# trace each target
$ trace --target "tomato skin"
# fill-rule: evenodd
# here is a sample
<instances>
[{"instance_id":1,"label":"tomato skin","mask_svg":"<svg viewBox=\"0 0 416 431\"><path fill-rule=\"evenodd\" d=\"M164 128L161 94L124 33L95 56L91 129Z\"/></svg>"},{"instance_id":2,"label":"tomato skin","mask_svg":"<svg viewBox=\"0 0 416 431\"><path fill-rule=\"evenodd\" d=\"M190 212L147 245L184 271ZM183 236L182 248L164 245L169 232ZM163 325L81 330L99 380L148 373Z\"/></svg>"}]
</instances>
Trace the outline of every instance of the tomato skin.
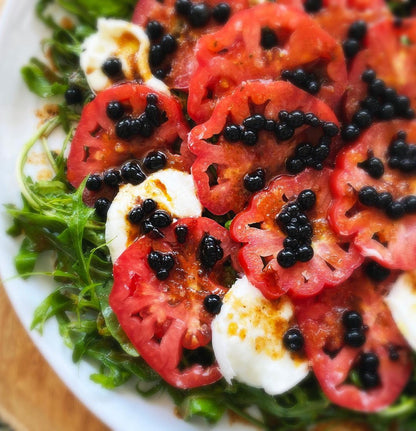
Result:
<instances>
[{"instance_id":1,"label":"tomato skin","mask_svg":"<svg viewBox=\"0 0 416 431\"><path fill-rule=\"evenodd\" d=\"M345 108L347 118L351 119L354 113L359 107L360 102L367 96L367 85L362 81L361 76L366 69L371 68L376 72L377 77L385 81L386 85L394 88L398 93L409 97L412 108L416 110L416 90L413 84L416 79L416 70L414 66L416 59L416 18L403 19L401 27L395 27L393 19L386 19L370 27L364 40L364 49L357 54L352 63L348 79L349 83L346 95ZM402 43L404 39L409 39L409 44ZM383 46L382 51L379 45Z\"/></svg>"},{"instance_id":2,"label":"tomato skin","mask_svg":"<svg viewBox=\"0 0 416 431\"><path fill-rule=\"evenodd\" d=\"M203 301L206 295L213 293L222 297L227 290L220 282L221 266L228 257L235 254L238 247L231 241L228 231L211 219L203 218L185 218L178 221L163 231L165 238L156 240L143 236L133 243L119 258L114 265L114 284L109 299L111 305L124 331L145 361L171 385L184 389L210 384L220 379L221 374L216 363L205 367L198 364L189 366L182 370L178 368L184 348L193 349L206 345L211 339L211 330L210 325L213 315L204 310ZM209 271L203 268L197 257L200 241L208 233L219 240L224 253L223 258ZM159 280L149 266L147 257L151 251L174 254L175 266L169 273L169 278L164 281ZM178 244L174 231L177 225L187 225L188 233L185 244Z\"/></svg>"},{"instance_id":3,"label":"tomato skin","mask_svg":"<svg viewBox=\"0 0 416 431\"><path fill-rule=\"evenodd\" d=\"M393 320L391 314L378 291L380 287L373 284L358 270L348 281L336 287L327 288L316 297L295 300L295 313L298 324L305 340L305 351L323 391L332 402L342 407L369 413L379 411L393 403L403 390L411 374L412 366L409 349ZM381 382L379 386L366 390L345 382L351 370L356 367L360 354L371 352L378 356L380 363L378 370ZM345 329L342 323L343 312L352 310L361 313L365 327L366 342L362 347L356 348L345 345L343 340ZM392 346L400 354L397 361L389 359L389 352Z\"/></svg>"},{"instance_id":4,"label":"tomato skin","mask_svg":"<svg viewBox=\"0 0 416 431\"><path fill-rule=\"evenodd\" d=\"M409 142L416 142L416 121L394 121L387 123L380 123L373 126L362 135L356 143L340 152L336 161L336 167L331 178L331 187L334 198L329 213L329 219L333 228L340 234L353 237L353 242L364 256L372 258L382 265L394 269L410 270L416 268L416 215L406 215L398 220L392 220L381 210L371 207L366 207L358 203L358 191L365 186L373 186L379 192L389 191L395 200L411 194L416 194L416 179L410 174L404 174L389 168L386 158L389 144L399 130L407 131ZM384 162L385 174L379 179L373 179L362 169L356 165L367 159L369 152ZM373 237L378 234L378 240Z\"/></svg>"},{"instance_id":5,"label":"tomato skin","mask_svg":"<svg viewBox=\"0 0 416 431\"><path fill-rule=\"evenodd\" d=\"M346 86L346 68L342 47L309 16L295 9L272 3L266 3L241 12L230 19L224 27L215 33L203 37L199 40L196 51L198 67L193 75L190 83L188 103L188 112L192 119L199 123L207 120L219 99L231 93L241 82L257 79L280 79L282 70L305 67L322 79L322 84L317 96L333 108L337 108ZM263 49L260 42L261 30L264 26L274 30L280 36L279 45L270 49Z\"/></svg>"},{"instance_id":6,"label":"tomato skin","mask_svg":"<svg viewBox=\"0 0 416 431\"><path fill-rule=\"evenodd\" d=\"M283 110L291 111L299 109L305 112L312 112L324 121L338 123L336 116L327 105L289 83L281 81L274 82L266 81L253 81L242 84L232 95L226 97L219 102L211 117L207 122L193 128L189 136L188 142L191 151L196 155L196 159L192 166L192 172L200 201L206 208L214 214L220 215L232 211L237 212L242 210L252 194L244 188L243 179L245 174L260 168L265 169L266 183L275 176L285 172L285 161L293 152L297 144L311 138L315 143L316 137L309 137L308 133L316 133L311 128L307 127L296 130L294 137L288 141L278 142L272 132L260 132L257 144L252 147L246 146L242 142L230 143L221 135L215 145L211 144L207 140L221 133L228 121L239 125L256 109L267 118L278 119L278 113ZM210 178L207 169L213 164L217 165L217 184L210 186ZM253 104L259 107L253 108Z\"/></svg>"},{"instance_id":7,"label":"tomato skin","mask_svg":"<svg viewBox=\"0 0 416 431\"><path fill-rule=\"evenodd\" d=\"M391 13L384 0L324 0L322 9L319 12L311 14L318 24L338 41L342 41L346 39L348 34L348 30L351 24L356 21L361 20L365 21L369 26L385 18L392 18Z\"/></svg>"},{"instance_id":8,"label":"tomato skin","mask_svg":"<svg viewBox=\"0 0 416 431\"><path fill-rule=\"evenodd\" d=\"M329 169L317 172L308 170L296 176L278 176L265 190L255 194L247 209L241 212L234 218L230 228L230 232L233 239L243 243L239 256L240 263L251 283L259 289L269 299L275 299L288 291L293 296L304 296L315 295L325 286L331 286L344 282L363 261L355 247L350 247L347 252L340 246L348 241L339 237L332 231L326 218L331 199L328 182L330 173ZM290 268L284 268L279 265L276 259L277 254L283 249L283 242L287 235L280 229L275 220L287 201L294 201L299 193L306 189L312 189L315 193L317 201L314 207L306 213L313 226L312 247L314 251L314 256L308 263L297 262ZM261 223L261 227L257 228L253 224Z\"/></svg>"},{"instance_id":9,"label":"tomato skin","mask_svg":"<svg viewBox=\"0 0 416 431\"><path fill-rule=\"evenodd\" d=\"M80 122L73 137L67 163L67 179L74 187L78 187L86 176L92 173L100 173L110 168L119 168L123 162L135 158L140 160L150 151L157 149L165 152L167 159L167 167L174 168L185 171L189 169L192 158L185 143L181 145L181 154L174 153L173 146L178 139L186 142L188 129L182 114L180 104L173 97L163 94L143 85L129 83L112 87L99 93L92 102L88 103L83 109ZM119 101L130 108L133 114L139 115L144 112L147 94L157 94L159 109L165 112L168 120L155 130L150 138L137 137L127 141L117 137L115 130L116 122L108 118L106 114L106 107L110 101ZM105 196L114 195L116 191L108 187L98 192L87 192L83 199L89 204L93 203L98 196Z\"/></svg>"}]
</instances>

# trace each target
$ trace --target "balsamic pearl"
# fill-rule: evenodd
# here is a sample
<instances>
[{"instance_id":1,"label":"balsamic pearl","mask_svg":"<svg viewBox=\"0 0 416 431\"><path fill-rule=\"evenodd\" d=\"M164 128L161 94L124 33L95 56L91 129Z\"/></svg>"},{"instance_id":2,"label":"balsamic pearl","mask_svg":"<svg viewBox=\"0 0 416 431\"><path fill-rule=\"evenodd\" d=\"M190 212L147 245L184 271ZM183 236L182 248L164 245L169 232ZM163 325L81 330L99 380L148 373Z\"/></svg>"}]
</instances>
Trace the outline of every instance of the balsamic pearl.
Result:
<instances>
[{"instance_id":1,"label":"balsamic pearl","mask_svg":"<svg viewBox=\"0 0 416 431\"><path fill-rule=\"evenodd\" d=\"M375 157L372 157L357 165L362 168L373 178L378 179L382 177L384 173L384 167L383 163L380 159Z\"/></svg>"},{"instance_id":2,"label":"balsamic pearl","mask_svg":"<svg viewBox=\"0 0 416 431\"><path fill-rule=\"evenodd\" d=\"M378 263L374 261L369 261L364 267L364 271L367 276L371 279L376 282L381 282L388 278L391 272L389 269L384 267Z\"/></svg>"},{"instance_id":3,"label":"balsamic pearl","mask_svg":"<svg viewBox=\"0 0 416 431\"><path fill-rule=\"evenodd\" d=\"M231 13L231 8L229 4L227 3L219 3L213 8L212 15L215 21L216 21L221 24L223 24L228 21L229 18Z\"/></svg>"},{"instance_id":4,"label":"balsamic pearl","mask_svg":"<svg viewBox=\"0 0 416 431\"><path fill-rule=\"evenodd\" d=\"M288 140L292 138L294 134L294 129L287 124L287 123L280 122L276 124L275 130L276 138L279 140L283 141Z\"/></svg>"},{"instance_id":5,"label":"balsamic pearl","mask_svg":"<svg viewBox=\"0 0 416 431\"><path fill-rule=\"evenodd\" d=\"M359 41L363 39L366 34L367 30L367 26L366 22L362 20L360 20L353 22L350 26L348 32L348 37Z\"/></svg>"},{"instance_id":6,"label":"balsamic pearl","mask_svg":"<svg viewBox=\"0 0 416 431\"><path fill-rule=\"evenodd\" d=\"M287 122L290 126L294 128L298 128L304 125L305 121L305 115L302 111L298 110L295 110L288 114Z\"/></svg>"},{"instance_id":7,"label":"balsamic pearl","mask_svg":"<svg viewBox=\"0 0 416 431\"><path fill-rule=\"evenodd\" d=\"M122 65L121 60L115 57L110 57L103 63L102 68L103 73L110 78L115 78L121 75L122 71Z\"/></svg>"},{"instance_id":8,"label":"balsamic pearl","mask_svg":"<svg viewBox=\"0 0 416 431\"><path fill-rule=\"evenodd\" d=\"M167 160L165 154L159 151L153 151L149 153L148 153L144 159L143 164L145 168L151 171L156 171L161 169L166 166Z\"/></svg>"},{"instance_id":9,"label":"balsamic pearl","mask_svg":"<svg viewBox=\"0 0 416 431\"><path fill-rule=\"evenodd\" d=\"M323 131L325 135L326 136L331 137L331 138L336 136L338 134L339 130L338 126L335 123L331 122L324 122L322 125Z\"/></svg>"},{"instance_id":10,"label":"balsamic pearl","mask_svg":"<svg viewBox=\"0 0 416 431\"><path fill-rule=\"evenodd\" d=\"M291 328L284 334L283 339L283 343L286 348L291 351L297 352L301 350L303 348L304 344L304 339L302 334L300 330L296 328Z\"/></svg>"},{"instance_id":11,"label":"balsamic pearl","mask_svg":"<svg viewBox=\"0 0 416 431\"><path fill-rule=\"evenodd\" d=\"M363 330L352 329L352 330L345 333L344 338L345 343L350 346L356 348L360 347L365 343L366 339L365 334L361 331Z\"/></svg>"},{"instance_id":12,"label":"balsamic pearl","mask_svg":"<svg viewBox=\"0 0 416 431\"><path fill-rule=\"evenodd\" d=\"M315 205L316 201L316 195L313 190L309 189L305 189L299 193L297 200L297 202L302 210L308 210L312 208Z\"/></svg>"},{"instance_id":13,"label":"balsamic pearl","mask_svg":"<svg viewBox=\"0 0 416 431\"><path fill-rule=\"evenodd\" d=\"M161 23L155 20L151 20L153 21L149 21L146 27L146 32L148 36L151 41L154 41L158 39L162 36L163 32L163 27Z\"/></svg>"},{"instance_id":14,"label":"balsamic pearl","mask_svg":"<svg viewBox=\"0 0 416 431\"><path fill-rule=\"evenodd\" d=\"M294 266L297 261L296 252L292 250L288 249L282 249L277 255L277 261L280 266L284 268L288 268Z\"/></svg>"},{"instance_id":15,"label":"balsamic pearl","mask_svg":"<svg viewBox=\"0 0 416 431\"><path fill-rule=\"evenodd\" d=\"M124 108L122 104L118 101L113 101L109 102L106 108L106 116L112 120L119 120L124 114Z\"/></svg>"},{"instance_id":16,"label":"balsamic pearl","mask_svg":"<svg viewBox=\"0 0 416 431\"><path fill-rule=\"evenodd\" d=\"M222 306L222 301L220 296L215 294L210 294L205 297L203 303L205 309L208 313L213 314L215 315L220 313Z\"/></svg>"},{"instance_id":17,"label":"balsamic pearl","mask_svg":"<svg viewBox=\"0 0 416 431\"><path fill-rule=\"evenodd\" d=\"M199 258L203 267L209 270L214 267L217 262L222 259L224 254L222 249L220 245L220 241L214 237L208 234L206 234L201 241L199 249Z\"/></svg>"},{"instance_id":18,"label":"balsamic pearl","mask_svg":"<svg viewBox=\"0 0 416 431\"><path fill-rule=\"evenodd\" d=\"M73 105L82 103L83 99L82 91L81 90L78 86L72 85L65 91L64 95L65 99L65 100L68 105Z\"/></svg>"},{"instance_id":19,"label":"balsamic pearl","mask_svg":"<svg viewBox=\"0 0 416 431\"><path fill-rule=\"evenodd\" d=\"M404 207L407 214L412 214L416 213L416 196L414 195L408 195L410 196L406 196L403 200Z\"/></svg>"},{"instance_id":20,"label":"balsamic pearl","mask_svg":"<svg viewBox=\"0 0 416 431\"><path fill-rule=\"evenodd\" d=\"M342 316L342 322L345 327L350 330L355 329L361 329L361 328L363 324L363 320L361 314L356 311L352 310L351 310L344 312Z\"/></svg>"},{"instance_id":21,"label":"balsamic pearl","mask_svg":"<svg viewBox=\"0 0 416 431\"><path fill-rule=\"evenodd\" d=\"M399 219L405 215L405 208L402 202L400 201L393 201L385 210L388 217L394 220L395 220Z\"/></svg>"},{"instance_id":22,"label":"balsamic pearl","mask_svg":"<svg viewBox=\"0 0 416 431\"><path fill-rule=\"evenodd\" d=\"M243 132L242 141L244 145L248 146L252 146L256 145L258 137L255 131L248 129Z\"/></svg>"},{"instance_id":23,"label":"balsamic pearl","mask_svg":"<svg viewBox=\"0 0 416 431\"><path fill-rule=\"evenodd\" d=\"M342 45L345 57L349 59L353 58L359 51L360 49L360 45L358 41L354 39L346 39L343 43Z\"/></svg>"},{"instance_id":24,"label":"balsamic pearl","mask_svg":"<svg viewBox=\"0 0 416 431\"><path fill-rule=\"evenodd\" d=\"M243 122L243 125L245 128L257 131L261 130L264 126L266 121L263 115L259 114L256 114L246 118Z\"/></svg>"},{"instance_id":25,"label":"balsamic pearl","mask_svg":"<svg viewBox=\"0 0 416 431\"><path fill-rule=\"evenodd\" d=\"M346 141L352 141L358 138L360 134L360 128L353 124L350 124L343 127L341 133L342 138Z\"/></svg>"},{"instance_id":26,"label":"balsamic pearl","mask_svg":"<svg viewBox=\"0 0 416 431\"><path fill-rule=\"evenodd\" d=\"M132 136L132 118L130 117L125 117L118 121L115 128L116 135L121 139L127 140L131 138Z\"/></svg>"},{"instance_id":27,"label":"balsamic pearl","mask_svg":"<svg viewBox=\"0 0 416 431\"><path fill-rule=\"evenodd\" d=\"M296 174L302 172L305 168L305 163L302 159L294 157L292 157L286 160L286 170L291 174Z\"/></svg>"},{"instance_id":28,"label":"balsamic pearl","mask_svg":"<svg viewBox=\"0 0 416 431\"><path fill-rule=\"evenodd\" d=\"M378 369L380 362L378 357L375 353L369 352L365 353L362 353L360 356L358 365L360 370L365 371L375 371Z\"/></svg>"},{"instance_id":29,"label":"balsamic pearl","mask_svg":"<svg viewBox=\"0 0 416 431\"><path fill-rule=\"evenodd\" d=\"M104 183L109 186L114 188L119 186L122 180L121 175L119 170L115 169L110 169L104 172Z\"/></svg>"},{"instance_id":30,"label":"balsamic pearl","mask_svg":"<svg viewBox=\"0 0 416 431\"><path fill-rule=\"evenodd\" d=\"M361 129L364 129L369 127L372 123L372 117L371 113L367 110L365 109L361 109L354 113L354 114L352 118L352 122Z\"/></svg>"},{"instance_id":31,"label":"balsamic pearl","mask_svg":"<svg viewBox=\"0 0 416 431\"><path fill-rule=\"evenodd\" d=\"M270 49L278 45L278 39L274 31L268 27L263 27L261 30L261 38L260 42L261 46L265 49Z\"/></svg>"},{"instance_id":32,"label":"balsamic pearl","mask_svg":"<svg viewBox=\"0 0 416 431\"><path fill-rule=\"evenodd\" d=\"M179 225L175 227L175 235L178 242L178 243L183 244L185 243L188 235L188 227L185 225Z\"/></svg>"},{"instance_id":33,"label":"balsamic pearl","mask_svg":"<svg viewBox=\"0 0 416 431\"><path fill-rule=\"evenodd\" d=\"M161 44L154 44L153 46L152 44L149 53L149 62L150 66L155 67L157 67L161 65L165 57L164 51L163 50Z\"/></svg>"},{"instance_id":34,"label":"balsamic pearl","mask_svg":"<svg viewBox=\"0 0 416 431\"><path fill-rule=\"evenodd\" d=\"M168 226L172 223L172 219L170 215L165 211L161 210L156 210L152 215L150 218L150 221L154 227L159 228L164 228Z\"/></svg>"},{"instance_id":35,"label":"balsamic pearl","mask_svg":"<svg viewBox=\"0 0 416 431\"><path fill-rule=\"evenodd\" d=\"M195 3L191 5L189 16L189 22L192 27L198 28L203 27L207 24L210 19L211 15L211 11L209 6L204 3Z\"/></svg>"},{"instance_id":36,"label":"balsamic pearl","mask_svg":"<svg viewBox=\"0 0 416 431\"><path fill-rule=\"evenodd\" d=\"M296 257L298 261L303 262L307 262L311 260L313 258L314 254L313 248L309 245L304 245L299 247L299 248L296 252Z\"/></svg>"},{"instance_id":37,"label":"balsamic pearl","mask_svg":"<svg viewBox=\"0 0 416 431\"><path fill-rule=\"evenodd\" d=\"M369 389L375 388L376 387L380 385L380 378L377 372L370 372L367 371L359 373L361 382L364 388Z\"/></svg>"},{"instance_id":38,"label":"balsamic pearl","mask_svg":"<svg viewBox=\"0 0 416 431\"><path fill-rule=\"evenodd\" d=\"M146 214L149 214L155 210L157 206L155 201L154 200L149 198L150 199L145 199L142 204L143 209Z\"/></svg>"},{"instance_id":39,"label":"balsamic pearl","mask_svg":"<svg viewBox=\"0 0 416 431\"><path fill-rule=\"evenodd\" d=\"M167 34L162 37L161 42L160 42L163 53L167 55L172 53L176 50L177 46L177 42L173 35L169 34Z\"/></svg>"},{"instance_id":40,"label":"balsamic pearl","mask_svg":"<svg viewBox=\"0 0 416 431\"><path fill-rule=\"evenodd\" d=\"M191 0L176 0L175 5L175 9L176 11L179 15L188 16L190 12L192 4Z\"/></svg>"},{"instance_id":41,"label":"balsamic pearl","mask_svg":"<svg viewBox=\"0 0 416 431\"><path fill-rule=\"evenodd\" d=\"M98 174L93 174L89 176L86 182L86 188L90 191L99 191L102 186L102 179L100 175Z\"/></svg>"},{"instance_id":42,"label":"balsamic pearl","mask_svg":"<svg viewBox=\"0 0 416 431\"><path fill-rule=\"evenodd\" d=\"M243 180L245 189L251 192L255 192L260 190L264 188L265 186L265 171L262 169L257 169L257 170L251 173L249 173L245 175Z\"/></svg>"},{"instance_id":43,"label":"balsamic pearl","mask_svg":"<svg viewBox=\"0 0 416 431\"><path fill-rule=\"evenodd\" d=\"M322 0L306 0L304 3L304 7L305 11L310 13L317 12L322 8L323 4L322 5Z\"/></svg>"},{"instance_id":44,"label":"balsamic pearl","mask_svg":"<svg viewBox=\"0 0 416 431\"><path fill-rule=\"evenodd\" d=\"M371 186L365 186L359 191L358 195L358 199L361 204L368 206L376 206L378 199L378 194L375 188Z\"/></svg>"},{"instance_id":45,"label":"balsamic pearl","mask_svg":"<svg viewBox=\"0 0 416 431\"><path fill-rule=\"evenodd\" d=\"M237 125L233 124L226 126L223 132L224 137L227 141L232 142L237 142L241 140L243 136L243 131L241 127Z\"/></svg>"},{"instance_id":46,"label":"balsamic pearl","mask_svg":"<svg viewBox=\"0 0 416 431\"><path fill-rule=\"evenodd\" d=\"M370 69L367 69L362 73L361 78L363 81L369 84L373 82L376 78L376 74L374 70Z\"/></svg>"},{"instance_id":47,"label":"balsamic pearl","mask_svg":"<svg viewBox=\"0 0 416 431\"><path fill-rule=\"evenodd\" d=\"M98 216L103 219L105 219L107 215L111 202L106 198L102 197L97 199L94 205L95 211Z\"/></svg>"},{"instance_id":48,"label":"balsamic pearl","mask_svg":"<svg viewBox=\"0 0 416 431\"><path fill-rule=\"evenodd\" d=\"M142 182L146 179L146 177L142 171L139 165L138 161L133 160L127 162L123 165L121 169L121 173L123 180L134 185L140 184Z\"/></svg>"},{"instance_id":49,"label":"balsamic pearl","mask_svg":"<svg viewBox=\"0 0 416 431\"><path fill-rule=\"evenodd\" d=\"M140 206L136 206L129 212L128 217L129 221L134 224L139 224L142 220L144 216L144 212L142 207Z\"/></svg>"}]
</instances>

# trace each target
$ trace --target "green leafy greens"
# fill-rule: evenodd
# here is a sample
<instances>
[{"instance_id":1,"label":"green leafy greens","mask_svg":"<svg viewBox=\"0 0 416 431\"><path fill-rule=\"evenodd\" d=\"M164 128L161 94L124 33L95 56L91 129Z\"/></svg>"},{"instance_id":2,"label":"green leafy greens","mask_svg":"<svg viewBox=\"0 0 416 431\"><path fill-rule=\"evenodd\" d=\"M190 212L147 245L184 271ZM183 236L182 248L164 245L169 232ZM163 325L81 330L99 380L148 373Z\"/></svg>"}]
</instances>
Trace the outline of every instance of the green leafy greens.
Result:
<instances>
[{"instance_id":1,"label":"green leafy greens","mask_svg":"<svg viewBox=\"0 0 416 431\"><path fill-rule=\"evenodd\" d=\"M150 396L161 391L169 392L183 418L187 420L199 415L211 423L217 422L227 409L264 430L305 430L313 423L327 419L355 419L368 423L377 431L387 430L394 424L400 430L416 429L416 375L411 381L399 400L391 407L377 414L365 415L345 410L330 404L312 376L292 390L275 398L261 390L237 383L230 385L223 381L210 386L184 391L170 387L143 361L125 335L108 303L108 297L112 284L112 268L104 238L104 223L82 201L83 185L76 191L66 181L64 151L72 136L73 125L79 120L79 114L63 102L58 105L58 115L43 124L31 141L23 148L18 164L23 204L21 209L9 204L7 210L13 221L8 234L23 237L15 263L18 274L23 277L39 275L52 277L57 288L39 305L34 315L32 327L41 331L46 321L53 317L57 319L60 332L67 345L72 348L74 362L86 359L93 360L98 366L91 379L107 388L115 388L130 379L135 379L138 392L143 396ZM40 97L62 96L70 84L76 84L84 91L85 103L92 97L79 66L79 56L81 44L85 37L93 33L98 17L115 17L130 19L136 0L39 0L36 7L37 15L52 32L52 36L42 42L49 61L43 61L33 58L22 70L22 75L29 89ZM30 150L39 141L54 172L52 180L35 182L23 172ZM57 127L66 130L67 137L59 154L49 149L48 138ZM33 272L40 256L47 252L52 253L54 262L50 269L39 274ZM72 24L56 22L48 9L57 5L70 14ZM395 9L398 2L392 2Z\"/></svg>"}]
</instances>

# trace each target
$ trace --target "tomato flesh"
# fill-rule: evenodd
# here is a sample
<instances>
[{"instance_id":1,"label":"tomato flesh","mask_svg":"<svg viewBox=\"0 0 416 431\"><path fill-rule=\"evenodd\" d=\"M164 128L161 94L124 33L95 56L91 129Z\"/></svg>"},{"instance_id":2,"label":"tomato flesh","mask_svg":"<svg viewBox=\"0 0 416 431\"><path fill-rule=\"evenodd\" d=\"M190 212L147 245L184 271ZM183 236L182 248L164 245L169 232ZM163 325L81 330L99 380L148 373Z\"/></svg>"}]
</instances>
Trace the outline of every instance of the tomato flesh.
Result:
<instances>
[{"instance_id":1,"label":"tomato flesh","mask_svg":"<svg viewBox=\"0 0 416 431\"><path fill-rule=\"evenodd\" d=\"M323 391L332 402L342 407L365 412L374 412L379 411L393 403L403 390L411 374L412 364L408 346L395 324L389 311L375 285L358 270L348 281L336 287L326 289L316 297L295 300L295 316L305 339L305 351ZM358 387L348 380L351 371L357 368L362 353L373 353L377 355L379 362L378 372L380 383L372 388ZM360 347L353 347L345 344L344 337L346 330L342 322L343 312L354 311L360 313L364 322L365 343ZM395 358L390 356L392 351L399 355Z\"/></svg>"},{"instance_id":2,"label":"tomato flesh","mask_svg":"<svg viewBox=\"0 0 416 431\"><path fill-rule=\"evenodd\" d=\"M353 242L364 256L370 257L386 267L405 270L416 269L416 215L408 214L396 220L388 217L384 211L375 207L362 205L359 201L358 194L363 187L370 186L374 187L378 193L390 192L394 200L399 200L407 196L416 194L416 176L411 173L405 173L389 167L388 158L388 146L401 130L407 132L407 142L416 142L416 121L394 121L389 123L380 123L373 126L361 136L356 143L342 151L337 157L336 166L331 179L331 186L334 197L329 215L332 226L339 234L354 237ZM381 160L384 166L384 173L381 178L373 178L363 169L359 165L368 159L370 155Z\"/></svg>"},{"instance_id":3,"label":"tomato flesh","mask_svg":"<svg viewBox=\"0 0 416 431\"><path fill-rule=\"evenodd\" d=\"M326 285L332 286L340 283L348 278L356 267L363 261L357 250L351 246L347 246L348 241L337 236L331 229L327 220L327 214L331 199L329 188L329 180L330 170L326 169L319 172L308 170L294 177L290 176L280 176L271 183L267 189L256 194L251 201L248 208L237 215L232 222L230 230L233 239L244 244L239 253L239 260L249 280L269 299L275 299L288 291L293 295L307 296L316 294ZM307 211L307 215L313 226L312 247L314 251L313 258L307 262L296 262L291 268L285 268L279 265L276 258L278 254L283 248L283 241L287 236L275 220L287 202L294 202L299 194L306 189L312 190L316 196L316 204L311 210Z\"/></svg>"},{"instance_id":4,"label":"tomato flesh","mask_svg":"<svg viewBox=\"0 0 416 431\"><path fill-rule=\"evenodd\" d=\"M346 68L342 47L310 17L295 9L272 3L267 3L243 11L231 18L225 26L215 33L201 37L196 52L198 66L190 82L188 105L188 114L197 122L206 121L218 100L230 93L243 81L258 79L281 79L282 71L303 68L309 73L313 73L320 84L320 90L316 95L334 108L337 107L346 85ZM261 45L261 33L265 28L274 33L277 39L276 46L266 49Z\"/></svg>"},{"instance_id":5,"label":"tomato flesh","mask_svg":"<svg viewBox=\"0 0 416 431\"><path fill-rule=\"evenodd\" d=\"M198 364L180 368L183 349L196 349L209 343L211 339L211 323L213 315L207 312L203 305L204 298L209 294L224 295L227 290L223 282L223 263L235 253L238 247L230 239L228 231L211 219L203 218L179 220L163 231L165 238L154 240L144 236L135 241L119 258L114 265L114 285L109 298L111 307L115 312L124 331L145 361L169 383L177 388L190 388L210 384L222 378L216 363L205 367ZM206 269L199 259L199 249L202 238L208 234L218 240L223 251L223 257L212 268ZM151 251L171 254L176 262L167 280L159 280L149 265L148 256ZM179 244L174 232L176 226L187 226L188 232L185 243Z\"/></svg>"}]
</instances>

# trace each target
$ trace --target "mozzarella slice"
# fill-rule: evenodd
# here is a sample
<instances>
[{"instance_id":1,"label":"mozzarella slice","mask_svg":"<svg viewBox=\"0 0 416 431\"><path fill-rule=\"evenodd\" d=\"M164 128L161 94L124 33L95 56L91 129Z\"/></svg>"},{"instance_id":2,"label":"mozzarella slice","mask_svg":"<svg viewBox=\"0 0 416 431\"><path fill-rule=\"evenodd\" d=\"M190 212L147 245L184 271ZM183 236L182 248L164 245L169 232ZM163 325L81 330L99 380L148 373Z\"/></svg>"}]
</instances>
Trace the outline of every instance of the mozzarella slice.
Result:
<instances>
[{"instance_id":1,"label":"mozzarella slice","mask_svg":"<svg viewBox=\"0 0 416 431\"><path fill-rule=\"evenodd\" d=\"M153 199L157 204L157 208L167 211L173 218L196 217L201 216L202 211L202 207L197 197L192 177L191 175L174 169L166 169L152 174L142 183L138 185L127 184L120 187L119 191L112 203L109 209L107 216L105 235L112 260L114 263L120 255L137 237L139 233L137 226L132 225L128 219L128 213L136 206L146 199Z\"/></svg>"},{"instance_id":2,"label":"mozzarella slice","mask_svg":"<svg viewBox=\"0 0 416 431\"><path fill-rule=\"evenodd\" d=\"M399 329L411 347L416 351L416 272L406 272L399 276L393 285L391 290L385 299L386 302L392 314L393 318Z\"/></svg>"},{"instance_id":3,"label":"mozzarella slice","mask_svg":"<svg viewBox=\"0 0 416 431\"><path fill-rule=\"evenodd\" d=\"M80 57L80 64L87 78L88 84L94 92L99 92L111 86L113 82L110 78L106 76L102 70L102 66L108 58L115 57L121 60L124 79L129 81L136 80L142 80L146 85L164 93L169 94L169 89L163 82L153 76L149 66L148 57L150 47L150 43L145 31L141 27L126 21L115 19L108 19L102 18L98 20L98 28L97 32L87 38L82 45L82 51Z\"/></svg>"},{"instance_id":4,"label":"mozzarella slice","mask_svg":"<svg viewBox=\"0 0 416 431\"><path fill-rule=\"evenodd\" d=\"M212 340L214 352L221 371L228 383L234 378L239 381L255 387L261 387L269 394L274 395L283 393L296 385L308 375L308 364L306 360L296 356L287 351L283 344L284 333L289 329L294 307L288 297L281 297L278 301L272 302L264 298L259 290L250 283L247 278L243 277L237 280L229 292L225 295L220 313L214 319L212 323Z\"/></svg>"}]
</instances>

